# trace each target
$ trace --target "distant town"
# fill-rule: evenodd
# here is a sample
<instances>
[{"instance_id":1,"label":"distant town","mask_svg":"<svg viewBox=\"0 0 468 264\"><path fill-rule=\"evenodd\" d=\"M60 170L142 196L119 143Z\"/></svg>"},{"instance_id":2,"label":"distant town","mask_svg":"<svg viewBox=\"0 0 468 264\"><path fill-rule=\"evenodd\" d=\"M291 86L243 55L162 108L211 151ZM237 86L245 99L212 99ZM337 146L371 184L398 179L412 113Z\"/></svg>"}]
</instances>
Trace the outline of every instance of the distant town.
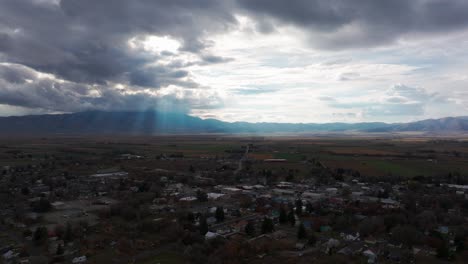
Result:
<instances>
[{"instance_id":1,"label":"distant town","mask_svg":"<svg viewBox=\"0 0 468 264\"><path fill-rule=\"evenodd\" d=\"M411 138L355 138L343 139L321 138L293 138L235 137L210 135L202 136L115 137L73 137L0 139L0 251L2 263L447 263L466 263L468 226L468 141L447 139Z\"/></svg>"}]
</instances>

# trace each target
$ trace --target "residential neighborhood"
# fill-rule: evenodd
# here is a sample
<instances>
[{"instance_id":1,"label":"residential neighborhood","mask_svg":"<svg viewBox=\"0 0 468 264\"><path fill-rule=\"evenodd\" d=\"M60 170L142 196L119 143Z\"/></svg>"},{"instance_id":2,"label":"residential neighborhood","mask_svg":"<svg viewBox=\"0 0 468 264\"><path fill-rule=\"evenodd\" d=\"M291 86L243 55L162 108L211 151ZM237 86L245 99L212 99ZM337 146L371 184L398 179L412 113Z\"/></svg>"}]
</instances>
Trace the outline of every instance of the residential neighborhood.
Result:
<instances>
[{"instance_id":1,"label":"residential neighborhood","mask_svg":"<svg viewBox=\"0 0 468 264\"><path fill-rule=\"evenodd\" d=\"M269 167L272 161L254 158L266 142L254 142L236 149L227 149L223 155L200 156L166 153L150 156L145 153L95 155L92 159L12 151L3 154L32 164L3 166L1 176L1 254L3 263L157 263L150 261L161 257L174 258L179 262L202 263L279 263L284 261L292 263L312 262L323 263L435 263L446 261L462 263L467 255L465 244L467 236L468 185L451 182L437 182L430 178L416 179L402 179L398 177L365 177L352 170L329 168L316 160L305 158L298 161L273 161L277 167ZM309 169L304 177L299 171L289 168L298 164Z\"/></svg>"}]
</instances>

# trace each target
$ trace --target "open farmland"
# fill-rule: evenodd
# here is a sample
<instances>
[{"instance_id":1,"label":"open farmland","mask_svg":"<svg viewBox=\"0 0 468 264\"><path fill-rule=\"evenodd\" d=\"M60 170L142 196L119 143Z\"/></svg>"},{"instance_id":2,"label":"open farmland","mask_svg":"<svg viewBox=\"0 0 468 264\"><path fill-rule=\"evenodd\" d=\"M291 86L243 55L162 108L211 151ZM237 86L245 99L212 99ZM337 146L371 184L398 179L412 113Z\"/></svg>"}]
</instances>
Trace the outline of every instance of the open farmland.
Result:
<instances>
[{"instance_id":1,"label":"open farmland","mask_svg":"<svg viewBox=\"0 0 468 264\"><path fill-rule=\"evenodd\" d=\"M51 157L58 157L64 160L83 158L91 162L99 159L101 167L111 166L115 158L122 154L134 154L150 158L132 161L133 164L143 167L151 167L170 170L190 168L187 161L196 157L199 168L210 168L213 159L241 158L247 145L251 145L247 158L251 162L253 170L271 169L278 172L292 170L297 170L301 177L307 177L313 169L308 161L313 160L330 169L348 169L356 171L365 176L382 176L393 175L405 177L426 176L444 176L450 173L456 173L464 175L468 173L468 141L461 140L402 137L397 139L355 138L317 138L281 137L231 137L222 135L198 136L118 137L113 139L96 137L50 138L20 139L0 139L0 158L2 166L21 165L36 165ZM280 163L268 163L264 161L269 159L280 159L285 161ZM156 158L161 156L173 157L170 162Z\"/></svg>"}]
</instances>

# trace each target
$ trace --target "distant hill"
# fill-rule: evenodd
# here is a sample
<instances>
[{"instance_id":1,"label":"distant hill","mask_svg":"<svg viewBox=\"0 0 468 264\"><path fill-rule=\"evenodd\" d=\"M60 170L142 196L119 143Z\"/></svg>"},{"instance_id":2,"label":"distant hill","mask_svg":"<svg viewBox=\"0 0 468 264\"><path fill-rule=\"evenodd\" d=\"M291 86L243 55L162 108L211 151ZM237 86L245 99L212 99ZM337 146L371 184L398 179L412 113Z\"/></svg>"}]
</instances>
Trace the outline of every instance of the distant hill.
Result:
<instances>
[{"instance_id":1,"label":"distant hill","mask_svg":"<svg viewBox=\"0 0 468 264\"><path fill-rule=\"evenodd\" d=\"M68 114L35 115L10 117L0 117L0 134L131 134L151 134L174 133L186 134L209 133L292 133L319 132L405 132L410 131L444 133L463 132L468 132L468 117L450 117L438 119L431 119L408 123L400 123L390 124L378 122L366 123L335 123L317 124L311 123L307 124L299 123L271 123L225 122L213 119L203 119L179 113L162 113L154 111L134 112L117 112L90 111Z\"/></svg>"},{"instance_id":2,"label":"distant hill","mask_svg":"<svg viewBox=\"0 0 468 264\"><path fill-rule=\"evenodd\" d=\"M388 126L379 128L370 129L367 131L380 132L403 132L408 131L431 132L457 132L468 131L468 117L445 117L447 118L435 119L430 119L408 123L392 124Z\"/></svg>"}]
</instances>

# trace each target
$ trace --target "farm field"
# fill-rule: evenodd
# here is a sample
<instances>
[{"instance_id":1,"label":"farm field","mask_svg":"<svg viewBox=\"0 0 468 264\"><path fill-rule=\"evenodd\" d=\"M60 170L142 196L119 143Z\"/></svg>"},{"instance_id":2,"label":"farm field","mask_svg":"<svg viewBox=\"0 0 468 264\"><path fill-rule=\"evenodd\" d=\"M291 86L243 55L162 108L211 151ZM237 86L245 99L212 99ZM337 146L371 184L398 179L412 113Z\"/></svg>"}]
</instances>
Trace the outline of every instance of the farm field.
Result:
<instances>
[{"instance_id":1,"label":"farm field","mask_svg":"<svg viewBox=\"0 0 468 264\"><path fill-rule=\"evenodd\" d=\"M404 177L427 176L431 177L444 176L450 173L464 175L468 174L468 141L461 139L457 140L430 138L347 138L287 137L232 137L225 135L210 135L190 136L123 137L108 138L102 137L73 137L0 139L0 166L26 165L36 165L51 156L56 156L66 159L83 159L92 161L101 157L108 157L110 165L117 156L123 154L133 154L148 158L134 162L143 167L147 166L170 170L186 170L189 166L187 160L198 158L198 167L210 169L212 159L239 159L244 153L247 145L251 145L247 158L251 161L253 170L262 170L267 169L279 171L297 170L301 177L307 177L314 168L310 164L311 160L333 170L340 169L347 169L359 172L361 175L378 177L392 175ZM283 163L266 163L266 159L285 159ZM162 156L179 158L167 162L157 158ZM103 168L107 165L100 159Z\"/></svg>"}]
</instances>

